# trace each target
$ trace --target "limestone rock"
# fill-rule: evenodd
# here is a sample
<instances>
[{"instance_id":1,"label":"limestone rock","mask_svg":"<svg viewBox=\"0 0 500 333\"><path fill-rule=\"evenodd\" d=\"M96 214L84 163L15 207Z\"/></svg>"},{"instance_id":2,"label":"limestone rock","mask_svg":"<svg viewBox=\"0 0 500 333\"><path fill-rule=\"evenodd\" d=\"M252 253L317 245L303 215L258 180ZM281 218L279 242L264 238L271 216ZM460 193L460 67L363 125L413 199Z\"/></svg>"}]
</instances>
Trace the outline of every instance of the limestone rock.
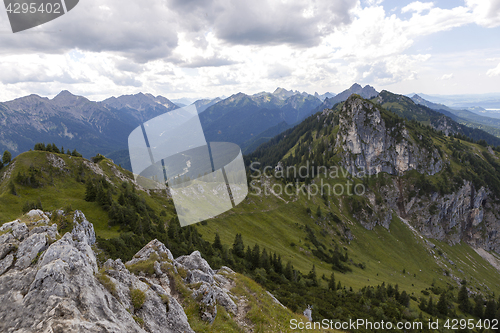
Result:
<instances>
[{"instance_id":1,"label":"limestone rock","mask_svg":"<svg viewBox=\"0 0 500 333\"><path fill-rule=\"evenodd\" d=\"M443 163L438 152L434 150L430 151L416 144L403 123L394 125L389 125L384 121L379 108L373 104L353 95L345 103L340 113L339 120L339 129L336 142L337 148L342 148L342 164L353 175L377 174L383 172L395 175L399 175L410 170L414 170L432 175L442 170Z\"/></svg>"},{"instance_id":2,"label":"limestone rock","mask_svg":"<svg viewBox=\"0 0 500 333\"><path fill-rule=\"evenodd\" d=\"M136 254L133 259L125 264L119 259L107 261L99 268L92 246L96 240L93 226L79 210L73 213L73 230L60 237L55 224L51 225L48 216L40 211L32 211L23 218L29 220L26 225L18 220L6 224L1 228L7 232L0 236L0 332L40 332L44 333L63 332L83 332L87 333L108 332L156 333L193 332L180 301L176 284L183 283L195 301L199 303L201 318L211 323L217 317L217 306L223 306L231 316L236 316L238 309L229 290L233 283L230 277L236 273L224 266L216 273L197 251L185 256L174 259L171 252L158 240L151 241ZM173 280L177 271L176 267L182 268L186 273L184 280ZM144 295L144 302L132 301L132 293ZM132 273L128 268L147 267L146 272Z\"/></svg>"},{"instance_id":3,"label":"limestone rock","mask_svg":"<svg viewBox=\"0 0 500 333\"><path fill-rule=\"evenodd\" d=\"M186 268L192 270L197 269L205 273L210 275L214 275L214 272L209 265L206 260L202 258L200 253L198 252L200 251L195 251L189 255L186 256L182 256L176 259L176 263L180 264Z\"/></svg>"}]
</instances>

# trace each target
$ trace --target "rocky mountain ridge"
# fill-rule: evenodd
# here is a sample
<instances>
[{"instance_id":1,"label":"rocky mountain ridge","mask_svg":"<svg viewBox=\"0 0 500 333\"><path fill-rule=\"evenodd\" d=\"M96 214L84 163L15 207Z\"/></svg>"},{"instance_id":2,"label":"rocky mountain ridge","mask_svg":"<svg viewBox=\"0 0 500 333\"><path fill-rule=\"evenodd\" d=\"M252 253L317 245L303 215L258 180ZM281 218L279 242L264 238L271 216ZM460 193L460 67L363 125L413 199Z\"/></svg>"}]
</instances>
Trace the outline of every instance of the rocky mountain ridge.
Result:
<instances>
[{"instance_id":1,"label":"rocky mountain ridge","mask_svg":"<svg viewBox=\"0 0 500 333\"><path fill-rule=\"evenodd\" d=\"M202 321L212 323L220 312L228 313L236 321L240 320L243 329L248 331L250 323L246 323L240 315L245 313L245 301L229 290L234 286L235 273L225 266L215 272L197 251L175 259L165 245L156 240L151 241L128 262L124 263L119 259L98 264L93 226L80 211L75 211L71 218L72 230L61 236L56 225L48 215L40 210L32 210L21 219L0 226L0 331L6 332L194 332L187 317L179 290L185 293L197 307ZM64 217L63 210L53 213Z\"/></svg>"},{"instance_id":2,"label":"rocky mountain ridge","mask_svg":"<svg viewBox=\"0 0 500 333\"><path fill-rule=\"evenodd\" d=\"M407 220L424 236L456 244L463 240L475 248L479 248L500 253L500 216L498 212L500 208L498 199L492 191L483 185L479 187L464 179L451 193L442 193L436 190L424 195L413 178L401 177L413 170L430 176L438 174L451 164L450 158L427 140L426 144L422 134L418 134L408 129L405 121L392 121L391 125L386 125L390 119L380 107L357 96L351 96L344 104L339 115L339 129L336 140L336 147L342 156L340 164L354 176L375 175L383 173L400 176L392 178L376 190L385 200L377 204L373 191L367 195L373 210L371 214L365 207L354 214L366 228L371 229L377 224L389 228L393 212ZM496 155L491 150L488 154Z\"/></svg>"},{"instance_id":3,"label":"rocky mountain ridge","mask_svg":"<svg viewBox=\"0 0 500 333\"><path fill-rule=\"evenodd\" d=\"M341 149L343 166L353 174L362 171L366 174L377 174L381 172L396 175L402 175L405 171L414 170L432 175L440 171L444 165L437 150L420 147L411 136L404 123L398 122L391 125L387 124L381 114L380 108L373 104L353 95L349 99L345 102L339 115L339 129L336 141L336 148Z\"/></svg>"}]
</instances>

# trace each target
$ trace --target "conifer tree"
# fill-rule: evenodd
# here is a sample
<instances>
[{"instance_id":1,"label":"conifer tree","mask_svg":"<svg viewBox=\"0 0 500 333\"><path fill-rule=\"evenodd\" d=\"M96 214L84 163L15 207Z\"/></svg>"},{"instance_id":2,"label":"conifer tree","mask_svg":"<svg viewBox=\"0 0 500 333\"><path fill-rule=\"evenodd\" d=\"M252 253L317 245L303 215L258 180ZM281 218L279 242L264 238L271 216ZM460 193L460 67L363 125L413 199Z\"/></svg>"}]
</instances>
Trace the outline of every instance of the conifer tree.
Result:
<instances>
[{"instance_id":1,"label":"conifer tree","mask_svg":"<svg viewBox=\"0 0 500 333\"><path fill-rule=\"evenodd\" d=\"M330 275L329 283L328 285L329 289L335 291L336 289L334 273L332 271L331 277Z\"/></svg>"},{"instance_id":2,"label":"conifer tree","mask_svg":"<svg viewBox=\"0 0 500 333\"><path fill-rule=\"evenodd\" d=\"M468 295L468 292L466 287L465 284L463 284L458 294L458 300L459 308L462 312L466 313L470 313L471 307Z\"/></svg>"},{"instance_id":3,"label":"conifer tree","mask_svg":"<svg viewBox=\"0 0 500 333\"><path fill-rule=\"evenodd\" d=\"M241 234L236 234L232 250L233 254L237 256L238 257L243 258L245 255L245 249Z\"/></svg>"},{"instance_id":4,"label":"conifer tree","mask_svg":"<svg viewBox=\"0 0 500 333\"><path fill-rule=\"evenodd\" d=\"M484 315L484 318L487 319L491 320L495 319L497 305L494 299L490 299L487 303Z\"/></svg>"},{"instance_id":5,"label":"conifer tree","mask_svg":"<svg viewBox=\"0 0 500 333\"><path fill-rule=\"evenodd\" d=\"M10 152L6 150L6 152L5 150L2 157L2 161L4 165L9 164L11 162L12 156Z\"/></svg>"},{"instance_id":6,"label":"conifer tree","mask_svg":"<svg viewBox=\"0 0 500 333\"><path fill-rule=\"evenodd\" d=\"M434 305L433 302L432 295L429 299L429 303L428 301L426 312L433 316L436 314L436 310Z\"/></svg>"},{"instance_id":7,"label":"conifer tree","mask_svg":"<svg viewBox=\"0 0 500 333\"><path fill-rule=\"evenodd\" d=\"M443 291L440 296L439 300L437 304L437 310L442 316L446 317L448 314L448 306L445 292Z\"/></svg>"},{"instance_id":8,"label":"conifer tree","mask_svg":"<svg viewBox=\"0 0 500 333\"><path fill-rule=\"evenodd\" d=\"M477 296L475 299L475 305L473 313L475 316L481 319L483 319L484 315L484 302L481 296Z\"/></svg>"},{"instance_id":9,"label":"conifer tree","mask_svg":"<svg viewBox=\"0 0 500 333\"><path fill-rule=\"evenodd\" d=\"M221 251L222 251L223 248L222 245L219 234L217 233L216 232L214 241L213 246L213 248L218 250Z\"/></svg>"}]
</instances>

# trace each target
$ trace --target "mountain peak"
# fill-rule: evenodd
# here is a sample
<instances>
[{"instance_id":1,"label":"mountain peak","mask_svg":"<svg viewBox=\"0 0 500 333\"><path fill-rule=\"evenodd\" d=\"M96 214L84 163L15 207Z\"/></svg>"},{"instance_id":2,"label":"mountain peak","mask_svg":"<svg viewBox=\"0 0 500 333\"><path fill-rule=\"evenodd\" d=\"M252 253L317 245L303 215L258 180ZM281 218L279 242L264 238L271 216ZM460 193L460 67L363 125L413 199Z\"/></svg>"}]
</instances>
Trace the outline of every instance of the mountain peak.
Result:
<instances>
[{"instance_id":1,"label":"mountain peak","mask_svg":"<svg viewBox=\"0 0 500 333\"><path fill-rule=\"evenodd\" d=\"M54 100L63 98L74 97L78 97L70 92L71 91L65 90L63 90L52 99Z\"/></svg>"},{"instance_id":2,"label":"mountain peak","mask_svg":"<svg viewBox=\"0 0 500 333\"><path fill-rule=\"evenodd\" d=\"M67 90L63 90L57 95L52 99L52 101L60 106L62 105L66 105L70 104L75 103L75 101L79 99L86 100L86 98L84 97L78 96L73 94Z\"/></svg>"},{"instance_id":3,"label":"mountain peak","mask_svg":"<svg viewBox=\"0 0 500 333\"><path fill-rule=\"evenodd\" d=\"M332 106L337 103L345 101L350 96L353 94L358 94L360 97L368 99L378 96L378 92L372 87L368 85L363 87L355 82L349 89L345 90L337 95L333 97L328 99L327 104Z\"/></svg>"},{"instance_id":4,"label":"mountain peak","mask_svg":"<svg viewBox=\"0 0 500 333\"><path fill-rule=\"evenodd\" d=\"M362 86L357 83L355 83L348 89L353 90L358 90L362 89Z\"/></svg>"}]
</instances>

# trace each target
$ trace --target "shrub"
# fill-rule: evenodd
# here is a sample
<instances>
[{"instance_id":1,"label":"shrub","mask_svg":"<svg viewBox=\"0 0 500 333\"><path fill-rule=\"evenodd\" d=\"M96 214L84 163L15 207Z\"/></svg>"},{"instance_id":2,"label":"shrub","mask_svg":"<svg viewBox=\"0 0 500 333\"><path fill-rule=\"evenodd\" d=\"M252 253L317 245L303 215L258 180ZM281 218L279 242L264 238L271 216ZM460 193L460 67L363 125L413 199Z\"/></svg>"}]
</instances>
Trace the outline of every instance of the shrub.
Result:
<instances>
[{"instance_id":1,"label":"shrub","mask_svg":"<svg viewBox=\"0 0 500 333\"><path fill-rule=\"evenodd\" d=\"M142 307L146 299L146 294L142 291L139 289L132 289L130 290L130 294L131 300L133 305L136 310Z\"/></svg>"},{"instance_id":2,"label":"shrub","mask_svg":"<svg viewBox=\"0 0 500 333\"><path fill-rule=\"evenodd\" d=\"M141 318L137 316L133 315L133 318L142 328L144 324L144 320Z\"/></svg>"},{"instance_id":3,"label":"shrub","mask_svg":"<svg viewBox=\"0 0 500 333\"><path fill-rule=\"evenodd\" d=\"M158 260L159 259L157 254L153 252L147 260L140 261L134 264L128 265L126 265L127 269L134 274L137 275L141 272L145 273L147 275L152 275L155 273L154 266L154 262Z\"/></svg>"},{"instance_id":4,"label":"shrub","mask_svg":"<svg viewBox=\"0 0 500 333\"><path fill-rule=\"evenodd\" d=\"M101 269L96 275L96 277L99 281L110 293L116 297L117 293L116 289L116 285L114 283L106 273L105 273L104 269Z\"/></svg>"}]
</instances>

